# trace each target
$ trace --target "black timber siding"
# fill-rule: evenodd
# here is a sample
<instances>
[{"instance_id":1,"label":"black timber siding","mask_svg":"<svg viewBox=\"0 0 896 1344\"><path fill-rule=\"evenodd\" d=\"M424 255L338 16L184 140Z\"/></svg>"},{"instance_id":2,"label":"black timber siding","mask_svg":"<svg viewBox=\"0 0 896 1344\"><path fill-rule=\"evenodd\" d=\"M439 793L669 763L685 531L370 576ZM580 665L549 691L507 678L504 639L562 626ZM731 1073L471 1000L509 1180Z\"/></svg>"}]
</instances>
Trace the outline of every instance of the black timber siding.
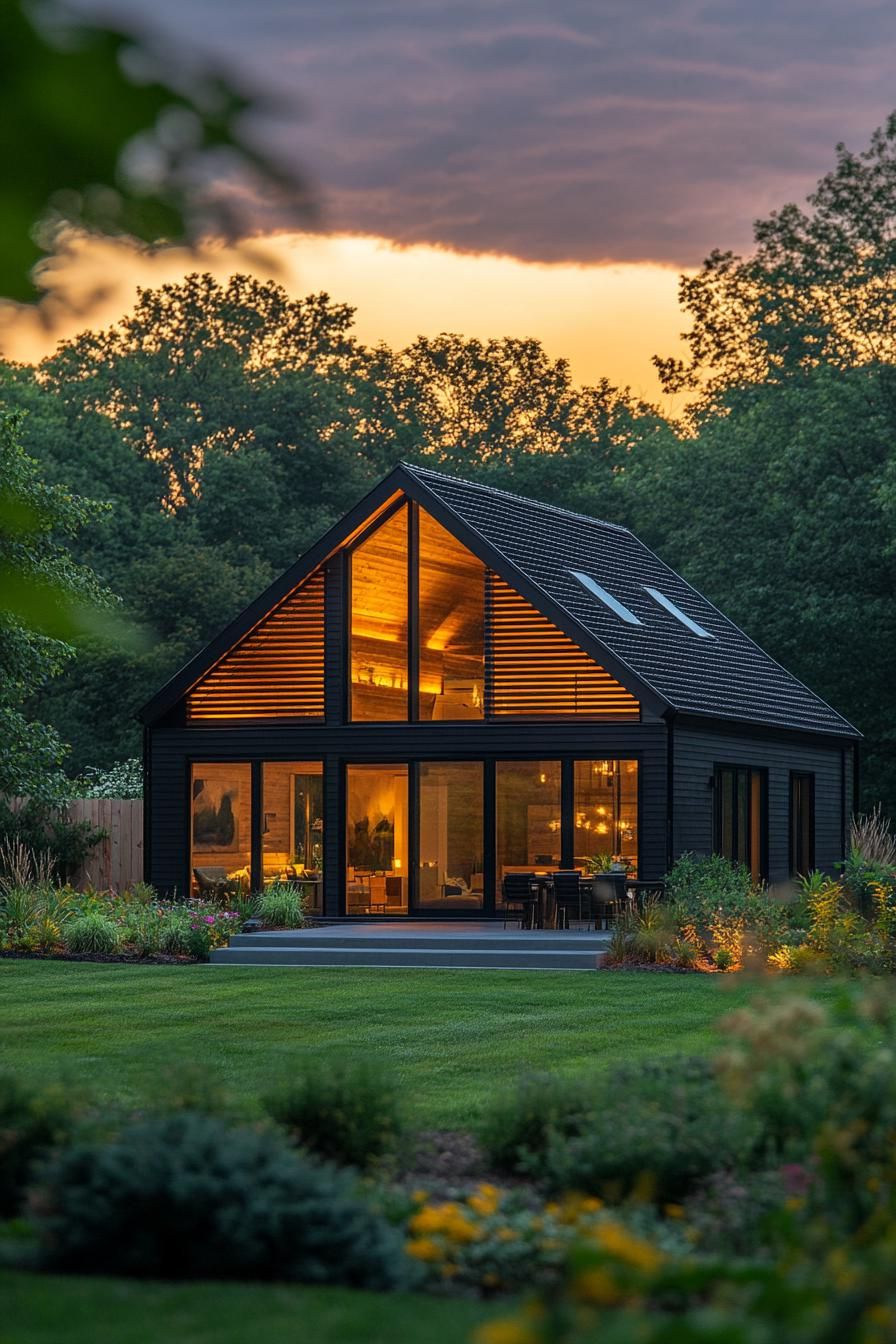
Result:
<instances>
[{"instance_id":1,"label":"black timber siding","mask_svg":"<svg viewBox=\"0 0 896 1344\"><path fill-rule=\"evenodd\" d=\"M340 914L342 872L344 864L343 768L346 762L419 760L599 758L614 756L639 760L639 872L646 878L660 877L666 869L667 770L666 727L659 721L625 724L531 721L524 724L443 724L295 725L289 724L158 726L149 730L148 755L149 804L152 817L150 842L147 848L147 879L162 890L186 893L189 861L189 770L191 761L223 761L324 759L326 914Z\"/></svg>"},{"instance_id":2,"label":"black timber siding","mask_svg":"<svg viewBox=\"0 0 896 1344\"><path fill-rule=\"evenodd\" d=\"M673 851L676 856L688 850L703 856L713 851L713 789L709 786L715 764L738 764L766 770L768 779L768 877L771 884L789 881L789 779L791 771L809 772L815 775L815 866L829 872L844 857L845 832L852 805L852 746L805 735L777 734L702 724L678 718L674 727L673 792Z\"/></svg>"}]
</instances>

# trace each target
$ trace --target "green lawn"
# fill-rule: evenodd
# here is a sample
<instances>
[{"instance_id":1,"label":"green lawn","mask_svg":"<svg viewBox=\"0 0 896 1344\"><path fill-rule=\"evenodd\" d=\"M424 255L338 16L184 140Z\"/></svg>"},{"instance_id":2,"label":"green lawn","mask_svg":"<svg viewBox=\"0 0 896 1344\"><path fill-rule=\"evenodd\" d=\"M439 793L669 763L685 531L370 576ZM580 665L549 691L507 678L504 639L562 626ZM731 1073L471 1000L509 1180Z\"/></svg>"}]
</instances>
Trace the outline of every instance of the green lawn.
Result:
<instances>
[{"instance_id":1,"label":"green lawn","mask_svg":"<svg viewBox=\"0 0 896 1344\"><path fill-rule=\"evenodd\" d=\"M406 1082L416 1121L422 1126L458 1127L468 1123L494 1089L529 1069L575 1071L667 1051L700 1052L714 1041L713 1023L728 1010L776 989L737 977L635 973L568 973L173 966L139 966L0 960L0 1064L39 1080L66 1078L104 1099L131 1103L151 1098L165 1080L185 1066L205 1065L235 1098L253 1106L259 1094L287 1076L299 1059L336 1050L386 1060Z\"/></svg>"},{"instance_id":2,"label":"green lawn","mask_svg":"<svg viewBox=\"0 0 896 1344\"><path fill-rule=\"evenodd\" d=\"M182 1344L270 1344L275 1340L295 1344L400 1344L404 1340L432 1344L467 1344L475 1324L508 1311L506 1302L497 1306L466 1300L417 1295L383 1295L345 1290L263 1285L138 1283L126 1280L71 1278L0 1271L0 1344L120 1344L159 1344L164 1340Z\"/></svg>"}]
</instances>

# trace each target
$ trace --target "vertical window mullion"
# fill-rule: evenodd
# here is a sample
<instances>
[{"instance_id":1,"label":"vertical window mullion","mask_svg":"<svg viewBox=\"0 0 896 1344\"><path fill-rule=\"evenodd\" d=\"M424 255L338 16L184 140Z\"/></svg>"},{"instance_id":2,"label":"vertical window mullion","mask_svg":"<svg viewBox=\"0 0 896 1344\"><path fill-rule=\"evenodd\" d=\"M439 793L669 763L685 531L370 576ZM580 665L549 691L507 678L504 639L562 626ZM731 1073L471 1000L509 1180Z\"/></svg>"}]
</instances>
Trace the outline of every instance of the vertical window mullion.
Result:
<instances>
[{"instance_id":1,"label":"vertical window mullion","mask_svg":"<svg viewBox=\"0 0 896 1344\"><path fill-rule=\"evenodd\" d=\"M419 507L415 501L409 501L408 514L408 540L407 544L408 560L407 594L408 598L408 722L419 721L420 652L419 643L420 622L419 603Z\"/></svg>"}]
</instances>

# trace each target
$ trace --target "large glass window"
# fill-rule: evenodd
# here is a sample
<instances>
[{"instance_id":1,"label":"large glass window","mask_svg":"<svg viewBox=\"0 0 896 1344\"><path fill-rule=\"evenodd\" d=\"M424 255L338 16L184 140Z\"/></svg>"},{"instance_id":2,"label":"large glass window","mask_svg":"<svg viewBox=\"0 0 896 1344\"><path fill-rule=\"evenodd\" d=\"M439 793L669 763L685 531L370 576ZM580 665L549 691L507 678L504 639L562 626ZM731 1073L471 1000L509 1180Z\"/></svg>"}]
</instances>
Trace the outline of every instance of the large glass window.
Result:
<instances>
[{"instance_id":1,"label":"large glass window","mask_svg":"<svg viewBox=\"0 0 896 1344\"><path fill-rule=\"evenodd\" d=\"M301 883L307 910L320 912L322 905L323 853L324 832L323 809L323 764L319 761L298 762L265 762L263 768L263 804L262 849L263 880L266 886L275 881L287 881Z\"/></svg>"},{"instance_id":2,"label":"large glass window","mask_svg":"<svg viewBox=\"0 0 896 1344\"><path fill-rule=\"evenodd\" d=\"M561 767L559 761L529 761L496 761L496 873L499 887L506 874L516 872L549 871L559 867L561 860Z\"/></svg>"},{"instance_id":3,"label":"large glass window","mask_svg":"<svg viewBox=\"0 0 896 1344\"><path fill-rule=\"evenodd\" d=\"M483 902L483 766L481 762L458 762L425 763L419 766L419 862L417 903L428 909L446 908L480 910Z\"/></svg>"},{"instance_id":4,"label":"large glass window","mask_svg":"<svg viewBox=\"0 0 896 1344\"><path fill-rule=\"evenodd\" d=\"M408 606L407 582L408 548L408 509L405 504L351 552L351 657L350 718L357 721L405 721L408 717Z\"/></svg>"},{"instance_id":5,"label":"large glass window","mask_svg":"<svg viewBox=\"0 0 896 1344\"><path fill-rule=\"evenodd\" d=\"M614 860L624 862L630 872L637 874L638 850L638 764L636 760L604 759L575 761L574 786L574 866L583 870L587 868L589 859L596 860L600 867L609 867Z\"/></svg>"},{"instance_id":6,"label":"large glass window","mask_svg":"<svg viewBox=\"0 0 896 1344\"><path fill-rule=\"evenodd\" d=\"M481 719L484 715L484 628L485 566L428 514L419 511L419 719L424 720Z\"/></svg>"},{"instance_id":7,"label":"large glass window","mask_svg":"<svg viewBox=\"0 0 896 1344\"><path fill-rule=\"evenodd\" d=\"M346 813L346 905L348 914L406 914L408 907L408 768L405 764L382 765L364 765L347 766Z\"/></svg>"},{"instance_id":8,"label":"large glass window","mask_svg":"<svg viewBox=\"0 0 896 1344\"><path fill-rule=\"evenodd\" d=\"M251 885L251 767L249 763L193 763L191 779L191 889L195 895L221 895L238 890L247 893Z\"/></svg>"},{"instance_id":9,"label":"large glass window","mask_svg":"<svg viewBox=\"0 0 896 1344\"><path fill-rule=\"evenodd\" d=\"M813 773L791 772L790 777L790 873L792 877L802 877L811 872L815 865L815 777Z\"/></svg>"},{"instance_id":10,"label":"large glass window","mask_svg":"<svg viewBox=\"0 0 896 1344\"><path fill-rule=\"evenodd\" d=\"M715 815L714 822L714 850L734 862L744 864L750 871L755 882L765 877L766 773L762 770L739 766L718 765L714 772Z\"/></svg>"}]
</instances>

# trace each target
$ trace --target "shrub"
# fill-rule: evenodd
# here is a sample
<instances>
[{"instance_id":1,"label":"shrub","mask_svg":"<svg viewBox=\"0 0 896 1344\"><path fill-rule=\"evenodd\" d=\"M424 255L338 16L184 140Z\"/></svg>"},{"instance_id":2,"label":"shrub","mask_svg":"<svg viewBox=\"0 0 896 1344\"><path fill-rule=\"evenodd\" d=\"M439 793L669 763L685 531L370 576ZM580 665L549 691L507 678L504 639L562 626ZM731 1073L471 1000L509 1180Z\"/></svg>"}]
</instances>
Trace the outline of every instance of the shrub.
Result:
<instances>
[{"instance_id":1,"label":"shrub","mask_svg":"<svg viewBox=\"0 0 896 1344\"><path fill-rule=\"evenodd\" d=\"M0 1072L0 1218L12 1217L19 1211L24 1195L26 1183L35 1160L39 1158L62 1137L70 1124L70 1114L60 1095L50 1090L39 1091L23 1083L10 1073Z\"/></svg>"},{"instance_id":2,"label":"shrub","mask_svg":"<svg viewBox=\"0 0 896 1344\"><path fill-rule=\"evenodd\" d=\"M399 1233L356 1196L350 1178L328 1167L316 1167L290 1151L275 1135L257 1130L230 1128L219 1118L184 1112L133 1123L111 1142L78 1144L61 1153L46 1167L32 1201L47 1267L68 1271L169 1279L258 1279L340 1284L382 1290L402 1286L410 1280L411 1263L403 1252Z\"/></svg>"},{"instance_id":3,"label":"shrub","mask_svg":"<svg viewBox=\"0 0 896 1344\"><path fill-rule=\"evenodd\" d=\"M96 844L105 837L106 832L95 828L87 821L71 822L58 810L32 800L17 808L12 807L7 801L0 799L0 842L20 842L33 856L48 854L52 872L62 880L72 877L82 865Z\"/></svg>"},{"instance_id":4,"label":"shrub","mask_svg":"<svg viewBox=\"0 0 896 1344\"><path fill-rule=\"evenodd\" d=\"M675 1058L638 1064L615 1071L607 1080L582 1132L568 1139L555 1136L550 1143L543 1171L548 1188L558 1192L575 1190L617 1201L635 1194L661 1202L680 1200L711 1172L737 1167L751 1154L759 1136L758 1122L732 1105L715 1078L712 1063L704 1059Z\"/></svg>"},{"instance_id":5,"label":"shrub","mask_svg":"<svg viewBox=\"0 0 896 1344\"><path fill-rule=\"evenodd\" d=\"M160 942L160 927L161 921L159 909L135 903L128 906L123 918L121 926L122 941L129 946L139 957L152 956L158 953Z\"/></svg>"},{"instance_id":6,"label":"shrub","mask_svg":"<svg viewBox=\"0 0 896 1344\"><path fill-rule=\"evenodd\" d=\"M487 1108L478 1128L478 1140L497 1171L512 1173L537 1167L555 1136L566 1137L577 1134L587 1127L595 1099L595 1083L591 1079L562 1077L548 1073L532 1073L522 1077L514 1089L496 1097Z\"/></svg>"},{"instance_id":7,"label":"shrub","mask_svg":"<svg viewBox=\"0 0 896 1344\"><path fill-rule=\"evenodd\" d=\"M483 1294L530 1291L534 1288L556 1289L562 1282L570 1250L579 1239L598 1240L619 1221L609 1217L598 1198L573 1196L545 1205L533 1205L531 1197L482 1184L462 1200L430 1201L423 1192L417 1192L408 1225L407 1252L424 1267L430 1287ZM654 1211L643 1207L626 1211L627 1234L642 1237L646 1232L665 1249L683 1250L686 1244L678 1231L662 1224Z\"/></svg>"},{"instance_id":8,"label":"shrub","mask_svg":"<svg viewBox=\"0 0 896 1344\"><path fill-rule=\"evenodd\" d=\"M121 949L121 932L117 925L104 915L94 912L77 916L69 921L62 931L62 939L66 952L110 954Z\"/></svg>"},{"instance_id":9,"label":"shrub","mask_svg":"<svg viewBox=\"0 0 896 1344\"><path fill-rule=\"evenodd\" d=\"M255 909L258 917L264 926L270 928L300 928L304 923L304 899L299 886L286 882L274 882L258 896Z\"/></svg>"},{"instance_id":10,"label":"shrub","mask_svg":"<svg viewBox=\"0 0 896 1344\"><path fill-rule=\"evenodd\" d=\"M844 894L856 911L866 918L870 918L873 913L873 901L875 888L879 885L893 884L894 878L894 869L874 860L866 858L859 849L853 847L843 865L843 882Z\"/></svg>"},{"instance_id":11,"label":"shrub","mask_svg":"<svg viewBox=\"0 0 896 1344\"><path fill-rule=\"evenodd\" d=\"M323 1061L307 1065L284 1089L264 1100L267 1111L287 1132L292 1143L342 1164L366 1168L396 1151L405 1128L400 1089L395 1079L368 1061Z\"/></svg>"},{"instance_id":12,"label":"shrub","mask_svg":"<svg viewBox=\"0 0 896 1344\"><path fill-rule=\"evenodd\" d=\"M694 929L689 926L681 927L673 908L658 900L648 900L640 911L627 911L616 921L604 960L605 965L633 964L667 965L694 970L701 955Z\"/></svg>"},{"instance_id":13,"label":"shrub","mask_svg":"<svg viewBox=\"0 0 896 1344\"><path fill-rule=\"evenodd\" d=\"M112 954L120 951L121 937L119 927L111 920L101 913L95 912L76 916L67 923L62 932L62 939L67 951L76 954Z\"/></svg>"},{"instance_id":14,"label":"shrub","mask_svg":"<svg viewBox=\"0 0 896 1344\"><path fill-rule=\"evenodd\" d=\"M745 915L753 888L750 872L744 865L731 862L719 855L699 858L691 852L681 855L667 875L667 891L670 904L674 906L681 923L690 923L700 927L708 926L717 913L728 915Z\"/></svg>"},{"instance_id":15,"label":"shrub","mask_svg":"<svg viewBox=\"0 0 896 1344\"><path fill-rule=\"evenodd\" d=\"M173 906L160 911L158 918L158 951L170 955L190 956L197 940L191 936L195 932L191 927L193 920L189 911L183 907Z\"/></svg>"},{"instance_id":16,"label":"shrub","mask_svg":"<svg viewBox=\"0 0 896 1344\"><path fill-rule=\"evenodd\" d=\"M86 798L122 799L143 798L143 763L137 758L129 758L107 768L93 767L86 767L83 778L74 782L73 786L78 796Z\"/></svg>"}]
</instances>

